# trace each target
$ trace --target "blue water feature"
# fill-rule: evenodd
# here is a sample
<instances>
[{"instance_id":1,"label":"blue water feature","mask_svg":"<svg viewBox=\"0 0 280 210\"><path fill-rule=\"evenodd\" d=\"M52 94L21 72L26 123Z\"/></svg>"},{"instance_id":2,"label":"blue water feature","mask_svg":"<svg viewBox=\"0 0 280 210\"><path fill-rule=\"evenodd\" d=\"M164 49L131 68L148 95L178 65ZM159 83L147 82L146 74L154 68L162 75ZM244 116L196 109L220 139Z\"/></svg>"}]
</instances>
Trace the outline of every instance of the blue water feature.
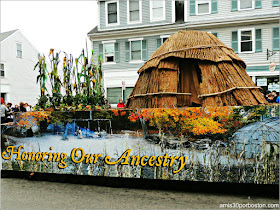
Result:
<instances>
[{"instance_id":1,"label":"blue water feature","mask_svg":"<svg viewBox=\"0 0 280 210\"><path fill-rule=\"evenodd\" d=\"M69 135L72 136L76 136L79 138L77 139L88 138L101 137L99 136L94 136L95 132L94 131L89 129L90 128L83 128L79 126L73 122L74 123L70 123L66 124L66 126L61 125L51 124L48 126L47 131L55 133L63 133L62 140L67 140Z\"/></svg>"},{"instance_id":2,"label":"blue water feature","mask_svg":"<svg viewBox=\"0 0 280 210\"><path fill-rule=\"evenodd\" d=\"M64 130L64 126L59 124L49 124L46 130L49 132L58 133L62 133Z\"/></svg>"},{"instance_id":3,"label":"blue water feature","mask_svg":"<svg viewBox=\"0 0 280 210\"><path fill-rule=\"evenodd\" d=\"M94 138L94 133L96 133L88 128L80 128L79 126L79 128L81 131L82 136L88 138Z\"/></svg>"},{"instance_id":4,"label":"blue water feature","mask_svg":"<svg viewBox=\"0 0 280 210\"><path fill-rule=\"evenodd\" d=\"M67 140L68 138L69 133L71 135L75 135L76 129L77 126L73 123L70 124L69 122L68 124L66 124L64 133L62 139L63 140Z\"/></svg>"}]
</instances>

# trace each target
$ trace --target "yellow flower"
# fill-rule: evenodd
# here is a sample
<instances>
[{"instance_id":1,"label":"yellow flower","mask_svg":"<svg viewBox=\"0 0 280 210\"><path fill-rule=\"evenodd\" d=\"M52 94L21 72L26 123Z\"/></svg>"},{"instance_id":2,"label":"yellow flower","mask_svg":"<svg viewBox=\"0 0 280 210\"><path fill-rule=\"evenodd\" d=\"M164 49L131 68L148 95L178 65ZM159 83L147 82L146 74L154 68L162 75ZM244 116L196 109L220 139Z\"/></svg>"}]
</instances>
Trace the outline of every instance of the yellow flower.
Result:
<instances>
[{"instance_id":1,"label":"yellow flower","mask_svg":"<svg viewBox=\"0 0 280 210\"><path fill-rule=\"evenodd\" d=\"M50 49L50 51L49 55L53 54L54 49Z\"/></svg>"}]
</instances>

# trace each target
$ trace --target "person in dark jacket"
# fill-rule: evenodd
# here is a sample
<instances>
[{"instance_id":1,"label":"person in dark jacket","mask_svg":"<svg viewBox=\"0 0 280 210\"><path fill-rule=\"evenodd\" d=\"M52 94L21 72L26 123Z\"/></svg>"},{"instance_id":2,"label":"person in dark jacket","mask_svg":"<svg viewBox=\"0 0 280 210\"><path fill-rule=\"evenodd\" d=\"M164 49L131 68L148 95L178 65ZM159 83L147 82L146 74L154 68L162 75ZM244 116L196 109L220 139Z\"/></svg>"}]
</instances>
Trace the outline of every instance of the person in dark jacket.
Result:
<instances>
[{"instance_id":1,"label":"person in dark jacket","mask_svg":"<svg viewBox=\"0 0 280 210\"><path fill-rule=\"evenodd\" d=\"M14 108L12 108L13 110L13 112L19 112L19 106L17 105L16 104Z\"/></svg>"},{"instance_id":2,"label":"person in dark jacket","mask_svg":"<svg viewBox=\"0 0 280 210\"><path fill-rule=\"evenodd\" d=\"M20 103L19 111L22 112L26 112L26 107L25 109L24 104L25 103L21 102Z\"/></svg>"},{"instance_id":3,"label":"person in dark jacket","mask_svg":"<svg viewBox=\"0 0 280 210\"><path fill-rule=\"evenodd\" d=\"M267 96L267 101L270 103L274 103L274 95L271 93L270 92ZM276 102L276 101L275 100L275 102Z\"/></svg>"},{"instance_id":4,"label":"person in dark jacket","mask_svg":"<svg viewBox=\"0 0 280 210\"><path fill-rule=\"evenodd\" d=\"M276 103L276 100L278 96L276 91L274 90L270 93L272 93L274 97L273 102Z\"/></svg>"}]
</instances>

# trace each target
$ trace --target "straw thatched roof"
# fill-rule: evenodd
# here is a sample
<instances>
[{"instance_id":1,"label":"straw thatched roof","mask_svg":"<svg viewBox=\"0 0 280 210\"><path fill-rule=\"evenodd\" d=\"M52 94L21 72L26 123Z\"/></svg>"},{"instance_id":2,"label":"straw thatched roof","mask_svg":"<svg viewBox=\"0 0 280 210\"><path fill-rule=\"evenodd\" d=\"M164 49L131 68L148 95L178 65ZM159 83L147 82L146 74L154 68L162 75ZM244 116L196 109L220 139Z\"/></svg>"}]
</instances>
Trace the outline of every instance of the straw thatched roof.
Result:
<instances>
[{"instance_id":1,"label":"straw thatched roof","mask_svg":"<svg viewBox=\"0 0 280 210\"><path fill-rule=\"evenodd\" d=\"M246 65L243 60L236 55L232 49L228 47L213 35L209 33L200 31L180 31L168 38L159 49L154 52L151 57L139 70L139 78L128 100L128 108L147 108L183 106L212 106L235 105L248 105L265 104L266 100L254 83L245 71Z\"/></svg>"}]
</instances>

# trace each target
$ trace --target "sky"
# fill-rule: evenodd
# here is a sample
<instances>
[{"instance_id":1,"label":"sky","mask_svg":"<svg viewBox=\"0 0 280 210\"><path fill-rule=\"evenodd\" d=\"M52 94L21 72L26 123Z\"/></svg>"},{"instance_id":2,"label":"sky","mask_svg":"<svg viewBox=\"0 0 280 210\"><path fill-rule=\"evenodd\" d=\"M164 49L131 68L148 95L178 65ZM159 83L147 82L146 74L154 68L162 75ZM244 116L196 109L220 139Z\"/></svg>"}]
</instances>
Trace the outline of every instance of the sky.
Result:
<instances>
[{"instance_id":1,"label":"sky","mask_svg":"<svg viewBox=\"0 0 280 210\"><path fill-rule=\"evenodd\" d=\"M97 3L95 0L87 1L65 1L15 1L1 0L1 32L10 31L10 30L19 29L23 34L39 52L48 55L51 48L58 50L63 51L78 57L83 49L86 45L86 38L87 40L88 48L91 49L91 45L86 34L98 24L97 7Z\"/></svg>"}]
</instances>

